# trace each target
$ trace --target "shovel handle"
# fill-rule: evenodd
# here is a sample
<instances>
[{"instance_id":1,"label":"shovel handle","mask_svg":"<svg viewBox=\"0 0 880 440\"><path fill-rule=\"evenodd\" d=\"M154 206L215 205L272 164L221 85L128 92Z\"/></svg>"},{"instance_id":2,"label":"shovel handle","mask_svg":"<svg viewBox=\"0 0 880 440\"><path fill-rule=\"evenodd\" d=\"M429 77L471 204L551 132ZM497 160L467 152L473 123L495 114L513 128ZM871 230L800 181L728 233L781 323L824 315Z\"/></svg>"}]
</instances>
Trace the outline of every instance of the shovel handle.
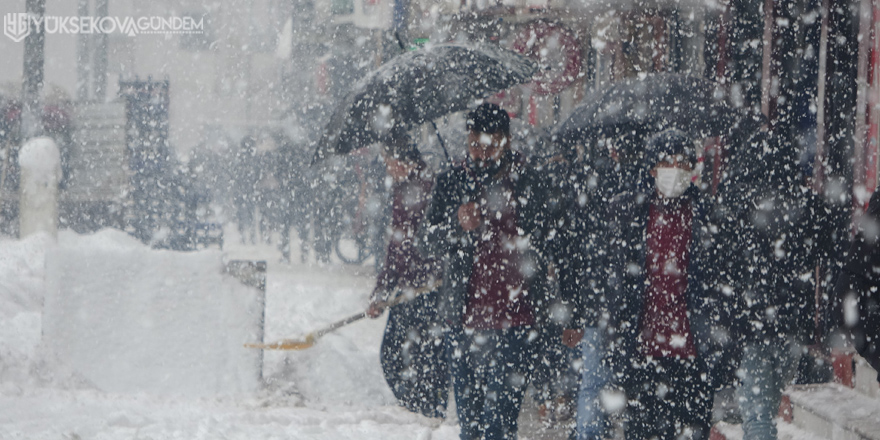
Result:
<instances>
[{"instance_id":1,"label":"shovel handle","mask_svg":"<svg viewBox=\"0 0 880 440\"><path fill-rule=\"evenodd\" d=\"M324 327L314 332L316 338L320 337L328 333L336 330L347 325L360 320L367 316L366 312L361 312L356 314L335 322Z\"/></svg>"},{"instance_id":2,"label":"shovel handle","mask_svg":"<svg viewBox=\"0 0 880 440\"><path fill-rule=\"evenodd\" d=\"M323 327L308 334L303 339L284 339L280 341L272 343L246 343L244 347L267 350L300 350L310 348L316 343L317 339L328 333L332 332L340 328L360 320L366 317L367 313L364 311L350 316ZM432 283L414 291L414 295L407 295L399 294L390 301L385 303L386 308L394 306L410 300L422 294L427 293L439 288L440 283Z\"/></svg>"}]
</instances>

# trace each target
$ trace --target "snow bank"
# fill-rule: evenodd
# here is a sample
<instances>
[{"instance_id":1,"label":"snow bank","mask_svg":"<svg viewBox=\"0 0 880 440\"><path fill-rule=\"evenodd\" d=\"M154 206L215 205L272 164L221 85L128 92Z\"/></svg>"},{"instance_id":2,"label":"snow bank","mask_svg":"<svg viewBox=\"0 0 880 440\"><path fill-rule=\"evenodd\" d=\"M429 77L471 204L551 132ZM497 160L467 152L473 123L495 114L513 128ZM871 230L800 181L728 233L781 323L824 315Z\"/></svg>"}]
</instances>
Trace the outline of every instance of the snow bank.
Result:
<instances>
[{"instance_id":1,"label":"snow bank","mask_svg":"<svg viewBox=\"0 0 880 440\"><path fill-rule=\"evenodd\" d=\"M44 283L45 261L46 248L52 245L52 238L45 234L37 234L21 240L5 239L0 239L0 322L23 312L40 312L42 307Z\"/></svg>"},{"instance_id":2,"label":"snow bank","mask_svg":"<svg viewBox=\"0 0 880 440\"><path fill-rule=\"evenodd\" d=\"M60 157L57 146L51 138L45 137L38 137L27 142L22 148L19 154L19 163L22 169L26 169L33 172L42 177L54 180L54 172L60 168Z\"/></svg>"},{"instance_id":3,"label":"snow bank","mask_svg":"<svg viewBox=\"0 0 880 440\"><path fill-rule=\"evenodd\" d=\"M45 263L45 253L52 240L47 234L37 234L20 241L5 239L0 240L0 383L23 383L28 376L40 341L41 313L43 298Z\"/></svg>"},{"instance_id":4,"label":"snow bank","mask_svg":"<svg viewBox=\"0 0 880 440\"><path fill-rule=\"evenodd\" d=\"M198 381L227 379L217 372L223 368L191 334L193 328L201 328L200 340L232 339L223 321L244 306L192 281L204 271L219 269L219 252L185 254L152 250L123 233L108 230L87 237L61 230L57 245L47 236L34 236L21 241L0 240L0 438L34 439L102 439L109 440L190 438L194 439L265 440L284 438L299 440L389 440L420 439L451 440L458 437L458 427L453 419L440 424L400 408L384 381L377 356L385 319L363 320L321 338L315 346L305 351L265 352L268 387L252 393L201 397L192 394L178 372L208 363ZM266 335L268 340L297 336L364 309L374 280L372 275L352 275L350 267L280 266L270 262L267 283ZM196 299L159 294L173 284L189 287L188 297L208 296L215 301L227 301L228 313L208 310L174 322L170 317L183 315L179 309L190 310ZM79 273L71 271L51 282L59 289L82 286L67 299L51 293L46 294L47 314L42 318L43 291L47 288L45 256L50 254L50 267L63 261L82 269ZM47 345L75 344L66 350L107 350L105 354L94 357L94 368L81 368L45 353ZM141 371L153 379L147 383L121 382L126 387L152 391L161 385L163 393L113 393L100 391L102 380L124 380ZM198 355L198 364L170 368L172 357L156 351L169 345L183 347ZM52 327L53 316L67 322L72 334L45 335L46 343L40 344L41 326ZM152 331L140 340L117 332L132 332L146 319L153 321ZM76 301L89 307L67 308L65 313L49 313L49 308L61 306ZM130 372L109 369L110 363L129 362ZM133 365L124 356L142 356L143 365ZM182 322L190 325L178 332L157 327L164 325L180 328ZM260 253L230 251L234 255L254 257ZM91 327L69 325L83 319L89 320ZM121 328L105 326L103 319L114 320ZM140 309L120 310L122 301ZM238 341L227 349L234 355L240 347ZM121 266L128 272L116 272L113 266ZM174 395L163 394L169 388L176 390ZM146 369L166 372L163 377ZM115 353L120 346L129 352ZM156 273L147 273L153 265Z\"/></svg>"},{"instance_id":5,"label":"snow bank","mask_svg":"<svg viewBox=\"0 0 880 440\"><path fill-rule=\"evenodd\" d=\"M122 232L107 229L93 236L63 235L57 248L47 254L46 265L47 283L43 322L44 343L52 355L101 390L124 393L139 392L201 396L255 391L260 385L261 358L259 351L243 348L244 343L257 340L262 332L263 299L260 292L223 273L222 253L214 250L184 253L149 249Z\"/></svg>"}]
</instances>

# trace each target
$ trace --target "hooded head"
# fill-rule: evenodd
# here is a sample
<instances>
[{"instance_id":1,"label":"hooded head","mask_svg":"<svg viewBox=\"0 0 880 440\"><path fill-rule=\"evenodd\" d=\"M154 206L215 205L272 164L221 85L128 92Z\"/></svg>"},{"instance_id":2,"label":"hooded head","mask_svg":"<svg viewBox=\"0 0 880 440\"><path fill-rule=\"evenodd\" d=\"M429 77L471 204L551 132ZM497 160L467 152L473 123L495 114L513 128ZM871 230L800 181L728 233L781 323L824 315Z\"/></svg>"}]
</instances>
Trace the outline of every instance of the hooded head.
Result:
<instances>
[{"instance_id":1,"label":"hooded head","mask_svg":"<svg viewBox=\"0 0 880 440\"><path fill-rule=\"evenodd\" d=\"M400 125L395 125L390 128L381 140L384 145L385 152L394 152L406 150L408 148L412 141L407 127Z\"/></svg>"},{"instance_id":2,"label":"hooded head","mask_svg":"<svg viewBox=\"0 0 880 440\"><path fill-rule=\"evenodd\" d=\"M693 142L684 132L676 129L668 129L653 136L647 141L646 156L651 167L650 174L654 179L656 190L660 197L670 199L679 197L690 187L697 160Z\"/></svg>"},{"instance_id":3,"label":"hooded head","mask_svg":"<svg viewBox=\"0 0 880 440\"><path fill-rule=\"evenodd\" d=\"M676 129L668 129L651 136L647 141L647 156L648 162L653 164L676 157L680 160L684 160L689 163L691 167L696 166L697 158L693 140L687 134L680 130Z\"/></svg>"},{"instance_id":4,"label":"hooded head","mask_svg":"<svg viewBox=\"0 0 880 440\"><path fill-rule=\"evenodd\" d=\"M507 112L495 104L489 103L483 103L467 114L467 127L468 131L474 131L489 134L502 133L509 136L510 118Z\"/></svg>"},{"instance_id":5,"label":"hooded head","mask_svg":"<svg viewBox=\"0 0 880 440\"><path fill-rule=\"evenodd\" d=\"M398 182L407 180L412 173L422 168L424 164L420 152L414 143L412 143L409 134L404 130L399 130L387 139L382 152L382 156L386 165L386 171L393 180Z\"/></svg>"},{"instance_id":6,"label":"hooded head","mask_svg":"<svg viewBox=\"0 0 880 440\"><path fill-rule=\"evenodd\" d=\"M510 118L506 111L494 104L485 103L468 113L467 119L468 139L468 150L470 157L478 167L488 167L497 163L504 151L510 149Z\"/></svg>"}]
</instances>

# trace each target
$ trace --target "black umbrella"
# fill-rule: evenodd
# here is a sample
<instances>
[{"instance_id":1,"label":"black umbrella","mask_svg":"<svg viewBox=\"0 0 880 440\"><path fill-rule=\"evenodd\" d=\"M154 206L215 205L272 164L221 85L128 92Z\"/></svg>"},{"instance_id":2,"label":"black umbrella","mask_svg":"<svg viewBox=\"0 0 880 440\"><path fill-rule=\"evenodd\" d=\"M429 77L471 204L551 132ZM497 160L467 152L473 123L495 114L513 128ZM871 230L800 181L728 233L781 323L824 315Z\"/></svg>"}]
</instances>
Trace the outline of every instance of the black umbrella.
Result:
<instances>
[{"instance_id":1,"label":"black umbrella","mask_svg":"<svg viewBox=\"0 0 880 440\"><path fill-rule=\"evenodd\" d=\"M704 79L674 74L654 74L641 79L632 79L616 83L607 88L595 92L583 100L585 104L576 108L567 120L554 131L554 138L564 143L577 143L591 138L610 137L628 133L647 134L670 128L677 128L696 138L731 134L735 131L752 130L761 123L761 119L727 103L727 91L718 83Z\"/></svg>"},{"instance_id":2,"label":"black umbrella","mask_svg":"<svg viewBox=\"0 0 880 440\"><path fill-rule=\"evenodd\" d=\"M430 121L447 114L467 109L477 100L514 85L528 81L537 70L537 66L527 58L499 48L487 46L475 47L452 44L443 44L406 53L396 57L359 81L336 108L316 149L314 161L320 160L330 154L343 154L381 140L391 127L396 125L411 126Z\"/></svg>"}]
</instances>

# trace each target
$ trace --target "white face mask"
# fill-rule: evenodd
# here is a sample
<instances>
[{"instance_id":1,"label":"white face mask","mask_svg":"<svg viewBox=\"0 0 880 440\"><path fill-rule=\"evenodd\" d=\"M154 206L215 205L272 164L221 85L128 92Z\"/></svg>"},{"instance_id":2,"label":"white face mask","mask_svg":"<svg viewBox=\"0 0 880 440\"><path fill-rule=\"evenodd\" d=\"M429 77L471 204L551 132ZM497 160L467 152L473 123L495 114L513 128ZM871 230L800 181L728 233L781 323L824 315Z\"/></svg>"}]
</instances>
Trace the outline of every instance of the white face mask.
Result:
<instances>
[{"instance_id":1,"label":"white face mask","mask_svg":"<svg viewBox=\"0 0 880 440\"><path fill-rule=\"evenodd\" d=\"M692 173L688 171L679 168L663 167L659 167L655 169L656 173L655 182L657 188L664 198L676 198L682 195L690 185Z\"/></svg>"}]
</instances>

